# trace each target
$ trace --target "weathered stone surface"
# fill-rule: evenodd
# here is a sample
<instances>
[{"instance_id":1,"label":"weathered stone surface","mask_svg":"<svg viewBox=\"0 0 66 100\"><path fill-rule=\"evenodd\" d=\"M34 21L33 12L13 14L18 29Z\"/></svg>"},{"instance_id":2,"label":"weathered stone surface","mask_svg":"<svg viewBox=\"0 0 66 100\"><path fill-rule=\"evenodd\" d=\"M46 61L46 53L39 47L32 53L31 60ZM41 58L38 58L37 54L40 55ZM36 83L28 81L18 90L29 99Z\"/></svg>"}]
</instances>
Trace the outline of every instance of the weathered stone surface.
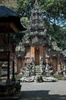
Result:
<instances>
[{"instance_id":1,"label":"weathered stone surface","mask_svg":"<svg viewBox=\"0 0 66 100\"><path fill-rule=\"evenodd\" d=\"M32 77L23 77L19 80L22 82L34 82L34 76L30 76Z\"/></svg>"},{"instance_id":2,"label":"weathered stone surface","mask_svg":"<svg viewBox=\"0 0 66 100\"><path fill-rule=\"evenodd\" d=\"M46 82L57 82L59 80L57 78L51 77L43 77L43 81Z\"/></svg>"},{"instance_id":3,"label":"weathered stone surface","mask_svg":"<svg viewBox=\"0 0 66 100\"><path fill-rule=\"evenodd\" d=\"M43 82L43 80L42 76L37 76L37 77L36 81L39 82Z\"/></svg>"},{"instance_id":4,"label":"weathered stone surface","mask_svg":"<svg viewBox=\"0 0 66 100\"><path fill-rule=\"evenodd\" d=\"M22 82L34 82L35 81L40 83L41 82L58 82L58 79L53 77L43 77L39 75L40 76L35 76L27 77L23 77L19 80Z\"/></svg>"}]
</instances>

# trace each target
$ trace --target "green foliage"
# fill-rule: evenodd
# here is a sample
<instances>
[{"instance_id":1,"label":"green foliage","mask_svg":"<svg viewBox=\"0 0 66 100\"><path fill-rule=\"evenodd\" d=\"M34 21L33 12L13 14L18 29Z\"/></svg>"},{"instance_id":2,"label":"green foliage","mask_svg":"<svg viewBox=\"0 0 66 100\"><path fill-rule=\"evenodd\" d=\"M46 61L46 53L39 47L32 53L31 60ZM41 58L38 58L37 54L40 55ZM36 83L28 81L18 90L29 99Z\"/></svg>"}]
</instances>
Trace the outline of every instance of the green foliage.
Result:
<instances>
[{"instance_id":1,"label":"green foliage","mask_svg":"<svg viewBox=\"0 0 66 100\"><path fill-rule=\"evenodd\" d=\"M24 30L23 32L20 32L15 35L15 39L13 39L17 42L15 43L19 43L22 39L25 34Z\"/></svg>"},{"instance_id":2,"label":"green foliage","mask_svg":"<svg viewBox=\"0 0 66 100\"><path fill-rule=\"evenodd\" d=\"M12 10L17 11L18 7L17 0L3 0L2 3L4 5L7 7L11 8Z\"/></svg>"},{"instance_id":3,"label":"green foliage","mask_svg":"<svg viewBox=\"0 0 66 100\"><path fill-rule=\"evenodd\" d=\"M56 42L60 48L65 49L66 49L66 29L64 29L57 25L55 26L56 30L57 31L54 30L53 25L50 25L49 29L48 30L48 34L51 35L53 41L57 41Z\"/></svg>"},{"instance_id":4,"label":"green foliage","mask_svg":"<svg viewBox=\"0 0 66 100\"><path fill-rule=\"evenodd\" d=\"M15 43L15 45L19 44L19 43L22 39L25 34L25 32L23 31L21 32L19 32L15 34L14 33L11 35L10 36L10 40L9 38L10 43Z\"/></svg>"},{"instance_id":5,"label":"green foliage","mask_svg":"<svg viewBox=\"0 0 66 100\"><path fill-rule=\"evenodd\" d=\"M24 24L24 26L28 27L28 23L29 23L28 17L23 17L19 20Z\"/></svg>"},{"instance_id":6,"label":"green foliage","mask_svg":"<svg viewBox=\"0 0 66 100\"><path fill-rule=\"evenodd\" d=\"M20 13L23 17L26 16L29 18L31 13L31 9L33 8L34 0L18 0L20 1L17 0L18 5L19 5L18 9L18 13Z\"/></svg>"}]
</instances>

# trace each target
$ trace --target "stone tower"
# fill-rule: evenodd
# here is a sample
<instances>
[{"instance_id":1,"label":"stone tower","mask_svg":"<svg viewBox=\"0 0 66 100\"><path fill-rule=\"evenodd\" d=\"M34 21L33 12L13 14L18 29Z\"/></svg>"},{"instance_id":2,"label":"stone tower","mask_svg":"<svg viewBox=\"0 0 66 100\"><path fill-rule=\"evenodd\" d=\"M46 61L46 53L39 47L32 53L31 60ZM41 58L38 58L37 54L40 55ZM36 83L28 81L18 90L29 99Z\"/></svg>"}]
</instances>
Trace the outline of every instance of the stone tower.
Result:
<instances>
[{"instance_id":1,"label":"stone tower","mask_svg":"<svg viewBox=\"0 0 66 100\"><path fill-rule=\"evenodd\" d=\"M43 44L43 40L46 36L46 30L42 16L40 9L38 5L38 4L37 0L36 0L34 6L34 7L31 12L30 20L27 32L29 35L31 41L30 42L31 45L38 45Z\"/></svg>"},{"instance_id":2,"label":"stone tower","mask_svg":"<svg viewBox=\"0 0 66 100\"><path fill-rule=\"evenodd\" d=\"M26 33L23 38L22 41L22 43L25 48L24 47L25 51L24 49L25 52L22 54L25 54L23 63L24 61L27 65L28 63L30 64L32 60L35 62L35 65L39 65L41 61L41 58L45 64L50 64L50 65L52 68L54 72L61 70L59 69L61 68L57 66L59 66L60 52L61 52L57 45L55 41L54 40L51 44L51 36L50 38L48 34L47 36L47 31L45 25L41 11L39 6L37 0L35 0L34 6L32 10L31 9L31 14L29 23Z\"/></svg>"},{"instance_id":3,"label":"stone tower","mask_svg":"<svg viewBox=\"0 0 66 100\"><path fill-rule=\"evenodd\" d=\"M44 54L43 53L43 46L46 45L46 39L47 41L46 36L46 34L47 30L46 30L44 21L43 20L40 8L39 8L37 0L36 0L34 6L34 8L32 9L29 23L28 28L26 34L23 38L22 41L25 46L27 53L28 51L31 53L25 55L29 55L31 57L29 58L34 58L35 62L35 64L39 64L40 63L40 59L42 58ZM29 51L28 49L29 47Z\"/></svg>"}]
</instances>

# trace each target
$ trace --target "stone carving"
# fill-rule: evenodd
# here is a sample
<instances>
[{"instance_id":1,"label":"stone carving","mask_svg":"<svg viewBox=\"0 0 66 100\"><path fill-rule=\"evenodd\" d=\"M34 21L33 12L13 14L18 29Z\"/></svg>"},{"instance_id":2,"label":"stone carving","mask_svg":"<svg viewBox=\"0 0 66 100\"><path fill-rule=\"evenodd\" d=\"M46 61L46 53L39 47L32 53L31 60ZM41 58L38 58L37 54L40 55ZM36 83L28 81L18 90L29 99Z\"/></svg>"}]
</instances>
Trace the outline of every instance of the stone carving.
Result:
<instances>
[{"instance_id":1,"label":"stone carving","mask_svg":"<svg viewBox=\"0 0 66 100\"><path fill-rule=\"evenodd\" d=\"M37 76L37 77L36 81L39 82L43 82L43 80L42 76Z\"/></svg>"},{"instance_id":2,"label":"stone carving","mask_svg":"<svg viewBox=\"0 0 66 100\"><path fill-rule=\"evenodd\" d=\"M50 72L49 74L49 67L51 67L47 64L46 63L45 72L46 76L49 76Z\"/></svg>"},{"instance_id":3,"label":"stone carving","mask_svg":"<svg viewBox=\"0 0 66 100\"><path fill-rule=\"evenodd\" d=\"M22 82L34 82L34 78L36 77L32 76L30 77L23 77L19 80Z\"/></svg>"},{"instance_id":4,"label":"stone carving","mask_svg":"<svg viewBox=\"0 0 66 100\"><path fill-rule=\"evenodd\" d=\"M64 66L63 71L64 78L66 78L66 66Z\"/></svg>"},{"instance_id":5,"label":"stone carving","mask_svg":"<svg viewBox=\"0 0 66 100\"><path fill-rule=\"evenodd\" d=\"M35 58L31 57L31 64L34 65L35 65L34 59Z\"/></svg>"},{"instance_id":6,"label":"stone carving","mask_svg":"<svg viewBox=\"0 0 66 100\"><path fill-rule=\"evenodd\" d=\"M44 40L42 41L39 41L40 40L39 37L40 35L41 37L40 37L41 39L42 40L42 38L41 38L42 37L46 35L47 30L46 29L44 24L45 24L43 20L42 15L40 9L38 5L38 2L35 2L34 7L31 11L31 14L29 24L26 32L27 34L26 33L22 40L22 43L27 44L31 43L29 44L36 44L34 45L39 44L43 43L42 44L44 43L42 42L46 40L43 39ZM32 37L33 35L33 39Z\"/></svg>"},{"instance_id":7,"label":"stone carving","mask_svg":"<svg viewBox=\"0 0 66 100\"><path fill-rule=\"evenodd\" d=\"M34 44L38 43L39 39L36 37L35 36L32 40L33 45Z\"/></svg>"},{"instance_id":8,"label":"stone carving","mask_svg":"<svg viewBox=\"0 0 66 100\"><path fill-rule=\"evenodd\" d=\"M60 69L59 74L61 74L65 77L63 78L66 78L66 65L65 67L62 63L61 66L61 71Z\"/></svg>"},{"instance_id":9,"label":"stone carving","mask_svg":"<svg viewBox=\"0 0 66 100\"><path fill-rule=\"evenodd\" d=\"M49 64L47 64L43 63L42 68L42 75L50 76L51 73L53 76L53 70Z\"/></svg>"},{"instance_id":10,"label":"stone carving","mask_svg":"<svg viewBox=\"0 0 66 100\"><path fill-rule=\"evenodd\" d=\"M40 60L40 70L42 74L43 72L43 68L42 70L43 66L43 57L41 57Z\"/></svg>"},{"instance_id":11,"label":"stone carving","mask_svg":"<svg viewBox=\"0 0 66 100\"><path fill-rule=\"evenodd\" d=\"M58 82L58 79L53 77L43 77L43 81L46 82Z\"/></svg>"},{"instance_id":12,"label":"stone carving","mask_svg":"<svg viewBox=\"0 0 66 100\"><path fill-rule=\"evenodd\" d=\"M54 41L53 40L52 45L53 49L57 51L63 51L56 45L58 44Z\"/></svg>"},{"instance_id":13,"label":"stone carving","mask_svg":"<svg viewBox=\"0 0 66 100\"><path fill-rule=\"evenodd\" d=\"M24 72L24 76L27 77L33 76L35 73L35 66L31 65L33 64L28 64L27 66L26 64L25 71L22 72Z\"/></svg>"}]
</instances>

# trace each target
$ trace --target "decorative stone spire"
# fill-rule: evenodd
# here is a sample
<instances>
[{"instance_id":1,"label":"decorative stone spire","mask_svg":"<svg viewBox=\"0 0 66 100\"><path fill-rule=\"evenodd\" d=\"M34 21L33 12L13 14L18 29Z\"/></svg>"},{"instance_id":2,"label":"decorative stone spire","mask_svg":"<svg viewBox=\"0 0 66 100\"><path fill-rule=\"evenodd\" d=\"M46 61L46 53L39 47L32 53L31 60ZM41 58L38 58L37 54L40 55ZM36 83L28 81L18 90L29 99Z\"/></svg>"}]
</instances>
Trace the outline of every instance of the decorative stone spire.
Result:
<instances>
[{"instance_id":1,"label":"decorative stone spire","mask_svg":"<svg viewBox=\"0 0 66 100\"><path fill-rule=\"evenodd\" d=\"M27 31L27 34L29 34L29 38L30 38L32 43L35 43L33 42L37 43L38 40L38 44L44 43L43 42L43 38L46 34L46 30L42 16L38 3L38 1L36 0L35 1L34 7L31 12L30 20ZM32 39L33 39L33 40L32 41ZM25 40L25 42L26 42L26 41Z\"/></svg>"},{"instance_id":2,"label":"decorative stone spire","mask_svg":"<svg viewBox=\"0 0 66 100\"><path fill-rule=\"evenodd\" d=\"M33 35L42 35L42 36L46 34L46 30L44 24L44 23L40 9L38 5L38 1L36 0L35 1L34 8L32 10L30 20L29 26L30 28L30 33L31 37Z\"/></svg>"},{"instance_id":3,"label":"decorative stone spire","mask_svg":"<svg viewBox=\"0 0 66 100\"><path fill-rule=\"evenodd\" d=\"M35 0L35 4L38 4L38 2L39 1Z\"/></svg>"}]
</instances>

